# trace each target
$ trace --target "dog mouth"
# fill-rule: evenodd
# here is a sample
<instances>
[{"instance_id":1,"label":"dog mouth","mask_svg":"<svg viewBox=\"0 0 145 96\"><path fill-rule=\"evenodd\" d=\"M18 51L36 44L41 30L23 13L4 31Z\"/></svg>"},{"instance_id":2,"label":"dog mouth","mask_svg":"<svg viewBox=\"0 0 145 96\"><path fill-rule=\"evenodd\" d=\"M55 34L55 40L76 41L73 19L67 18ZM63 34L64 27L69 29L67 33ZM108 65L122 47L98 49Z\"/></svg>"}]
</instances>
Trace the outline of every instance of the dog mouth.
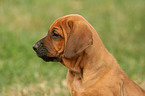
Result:
<instances>
[{"instance_id":1,"label":"dog mouth","mask_svg":"<svg viewBox=\"0 0 145 96\"><path fill-rule=\"evenodd\" d=\"M47 62L52 61L56 62L60 61L59 57L54 57L42 56L38 56L41 58L45 61Z\"/></svg>"}]
</instances>

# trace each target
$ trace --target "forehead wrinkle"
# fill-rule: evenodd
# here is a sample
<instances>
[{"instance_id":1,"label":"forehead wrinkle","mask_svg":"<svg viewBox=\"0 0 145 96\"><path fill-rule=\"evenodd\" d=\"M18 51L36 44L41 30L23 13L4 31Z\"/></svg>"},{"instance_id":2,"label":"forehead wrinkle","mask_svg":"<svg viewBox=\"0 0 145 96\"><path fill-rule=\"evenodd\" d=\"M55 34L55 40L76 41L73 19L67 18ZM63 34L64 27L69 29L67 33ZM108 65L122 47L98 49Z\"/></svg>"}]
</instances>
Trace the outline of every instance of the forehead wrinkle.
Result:
<instances>
[{"instance_id":1,"label":"forehead wrinkle","mask_svg":"<svg viewBox=\"0 0 145 96\"><path fill-rule=\"evenodd\" d=\"M68 24L68 20L64 20L61 24L62 32L64 36L65 41L64 39L65 43L65 46L67 41L68 35L69 34L71 30Z\"/></svg>"}]
</instances>

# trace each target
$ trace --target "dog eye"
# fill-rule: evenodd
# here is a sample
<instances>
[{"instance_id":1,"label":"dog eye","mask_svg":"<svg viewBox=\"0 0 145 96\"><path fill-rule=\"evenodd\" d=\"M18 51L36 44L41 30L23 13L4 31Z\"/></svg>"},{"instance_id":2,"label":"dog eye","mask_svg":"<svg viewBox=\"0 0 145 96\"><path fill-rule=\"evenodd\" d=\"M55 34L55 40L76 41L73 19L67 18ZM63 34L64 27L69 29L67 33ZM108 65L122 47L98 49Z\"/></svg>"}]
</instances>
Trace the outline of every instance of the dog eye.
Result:
<instances>
[{"instance_id":1,"label":"dog eye","mask_svg":"<svg viewBox=\"0 0 145 96\"><path fill-rule=\"evenodd\" d=\"M53 30L51 38L52 37L53 39L57 39L57 38L61 37L61 35L57 33L54 31Z\"/></svg>"}]
</instances>

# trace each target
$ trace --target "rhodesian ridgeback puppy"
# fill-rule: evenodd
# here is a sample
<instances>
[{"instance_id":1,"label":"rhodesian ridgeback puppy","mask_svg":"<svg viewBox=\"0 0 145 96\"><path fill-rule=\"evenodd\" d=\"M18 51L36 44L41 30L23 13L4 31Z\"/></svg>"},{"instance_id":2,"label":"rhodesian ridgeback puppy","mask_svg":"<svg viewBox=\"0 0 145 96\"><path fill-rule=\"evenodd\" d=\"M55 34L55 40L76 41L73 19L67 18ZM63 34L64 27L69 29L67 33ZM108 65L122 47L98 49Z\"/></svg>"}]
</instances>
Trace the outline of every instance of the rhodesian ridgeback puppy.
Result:
<instances>
[{"instance_id":1,"label":"rhodesian ridgeback puppy","mask_svg":"<svg viewBox=\"0 0 145 96\"><path fill-rule=\"evenodd\" d=\"M57 19L50 27L47 36L43 38L34 45L33 48L39 57L46 61L52 61L59 62L63 65L68 68L67 81L68 87L72 96L145 96L145 91L130 79L120 67L115 59L107 50L104 46L96 31L95 30L82 16L73 14L74 15L68 15Z\"/></svg>"}]
</instances>

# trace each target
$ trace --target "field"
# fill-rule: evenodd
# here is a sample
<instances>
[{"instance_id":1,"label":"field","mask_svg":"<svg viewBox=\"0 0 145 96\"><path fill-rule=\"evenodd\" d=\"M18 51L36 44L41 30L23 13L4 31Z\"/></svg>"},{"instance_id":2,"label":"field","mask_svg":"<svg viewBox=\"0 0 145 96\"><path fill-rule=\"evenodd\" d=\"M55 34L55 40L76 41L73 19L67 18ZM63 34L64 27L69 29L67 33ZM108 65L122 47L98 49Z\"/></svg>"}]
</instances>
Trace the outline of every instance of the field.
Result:
<instances>
[{"instance_id":1,"label":"field","mask_svg":"<svg viewBox=\"0 0 145 96\"><path fill-rule=\"evenodd\" d=\"M60 64L51 62L47 63L37 57L35 53L32 49L33 44L38 40L46 35L50 25L54 22L54 20L62 16L69 14L79 14L86 18L90 23L94 27L98 33L104 44L109 51L117 60L122 69L127 73L130 78L139 84L145 89L145 11L145 0L40 0L0 0L0 96L70 96L66 83L66 77L67 69Z\"/></svg>"}]
</instances>

